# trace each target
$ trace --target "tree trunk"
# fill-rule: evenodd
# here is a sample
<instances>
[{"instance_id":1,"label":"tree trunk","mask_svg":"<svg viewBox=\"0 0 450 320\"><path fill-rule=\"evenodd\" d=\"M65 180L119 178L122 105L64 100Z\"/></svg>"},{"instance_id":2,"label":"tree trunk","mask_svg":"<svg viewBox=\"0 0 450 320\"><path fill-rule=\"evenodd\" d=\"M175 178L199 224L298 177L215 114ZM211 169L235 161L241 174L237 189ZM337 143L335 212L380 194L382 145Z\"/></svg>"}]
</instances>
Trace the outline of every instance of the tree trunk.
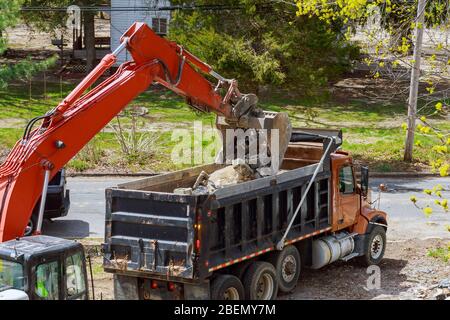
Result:
<instances>
[{"instance_id":1,"label":"tree trunk","mask_svg":"<svg viewBox=\"0 0 450 320\"><path fill-rule=\"evenodd\" d=\"M95 40L94 12L88 12L83 13L84 38L84 42L86 53L86 67L88 73L95 67L96 63Z\"/></svg>"},{"instance_id":2,"label":"tree trunk","mask_svg":"<svg viewBox=\"0 0 450 320\"><path fill-rule=\"evenodd\" d=\"M414 63L411 73L410 90L408 102L408 112L407 131L404 154L404 161L411 162L413 158L414 135L416 115L417 109L418 89L420 73L421 57L424 22L424 15L426 0L418 0L417 21L415 29L415 34L414 57L413 55Z\"/></svg>"}]
</instances>

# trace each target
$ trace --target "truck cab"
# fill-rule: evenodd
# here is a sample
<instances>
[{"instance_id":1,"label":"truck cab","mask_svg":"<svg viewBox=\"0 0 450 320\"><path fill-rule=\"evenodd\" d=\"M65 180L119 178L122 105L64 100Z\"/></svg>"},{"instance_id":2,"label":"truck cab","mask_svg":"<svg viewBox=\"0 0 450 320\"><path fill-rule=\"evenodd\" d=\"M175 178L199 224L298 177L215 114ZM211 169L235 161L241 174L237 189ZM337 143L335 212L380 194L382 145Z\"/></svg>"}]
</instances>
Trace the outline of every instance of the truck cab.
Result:
<instances>
[{"instance_id":1,"label":"truck cab","mask_svg":"<svg viewBox=\"0 0 450 320\"><path fill-rule=\"evenodd\" d=\"M84 251L82 245L74 241L41 235L14 239L0 244L0 300L88 300L87 278Z\"/></svg>"}]
</instances>

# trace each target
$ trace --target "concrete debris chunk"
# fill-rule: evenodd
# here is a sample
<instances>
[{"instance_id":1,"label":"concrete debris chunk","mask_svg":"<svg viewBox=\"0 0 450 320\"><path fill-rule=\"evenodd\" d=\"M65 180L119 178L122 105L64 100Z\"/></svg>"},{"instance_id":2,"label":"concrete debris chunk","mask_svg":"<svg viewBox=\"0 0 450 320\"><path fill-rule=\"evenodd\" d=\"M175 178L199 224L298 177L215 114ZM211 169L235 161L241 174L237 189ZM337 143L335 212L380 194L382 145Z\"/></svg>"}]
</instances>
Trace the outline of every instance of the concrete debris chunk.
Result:
<instances>
[{"instance_id":1,"label":"concrete debris chunk","mask_svg":"<svg viewBox=\"0 0 450 320\"><path fill-rule=\"evenodd\" d=\"M192 195L193 193L193 189L191 188L177 188L176 189L175 188L173 192L174 194L187 195Z\"/></svg>"},{"instance_id":2,"label":"concrete debris chunk","mask_svg":"<svg viewBox=\"0 0 450 320\"><path fill-rule=\"evenodd\" d=\"M225 186L239 183L252 180L257 178L258 176L247 164L243 163L239 163L230 165L218 170L217 170L210 175L208 181L208 188L210 192L214 192L216 189L221 188Z\"/></svg>"},{"instance_id":3,"label":"concrete debris chunk","mask_svg":"<svg viewBox=\"0 0 450 320\"><path fill-rule=\"evenodd\" d=\"M197 178L195 183L194 184L193 189L196 189L202 186L206 187L208 182L209 176L205 171L201 171L200 175Z\"/></svg>"},{"instance_id":4,"label":"concrete debris chunk","mask_svg":"<svg viewBox=\"0 0 450 320\"><path fill-rule=\"evenodd\" d=\"M441 280L439 283L438 287L441 288L445 288L450 289L450 278L446 278L446 279Z\"/></svg>"},{"instance_id":5,"label":"concrete debris chunk","mask_svg":"<svg viewBox=\"0 0 450 320\"><path fill-rule=\"evenodd\" d=\"M257 170L252 169L244 160L238 159L233 160L232 164L223 168L219 169L209 175L204 171L201 172L197 178L192 188L178 188L174 190L174 193L181 194L192 194L196 195L201 194L207 194L215 192L216 190L225 186L241 183L262 177L263 175L259 174Z\"/></svg>"}]
</instances>

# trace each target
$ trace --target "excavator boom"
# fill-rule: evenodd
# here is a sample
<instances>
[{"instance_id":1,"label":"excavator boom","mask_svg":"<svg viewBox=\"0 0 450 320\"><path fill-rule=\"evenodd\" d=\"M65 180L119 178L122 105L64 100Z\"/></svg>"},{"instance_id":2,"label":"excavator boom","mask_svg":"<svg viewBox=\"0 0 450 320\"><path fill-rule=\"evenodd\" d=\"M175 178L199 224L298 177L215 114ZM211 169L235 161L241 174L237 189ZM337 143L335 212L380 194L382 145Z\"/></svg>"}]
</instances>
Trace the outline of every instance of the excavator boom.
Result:
<instances>
[{"instance_id":1,"label":"excavator boom","mask_svg":"<svg viewBox=\"0 0 450 320\"><path fill-rule=\"evenodd\" d=\"M236 81L225 79L213 71L211 67L194 56L175 43L158 36L144 23L134 23L121 38L121 46L114 52L105 56L99 64L57 107L41 117L33 119L26 128L22 139L18 141L0 168L0 243L22 235L34 208L41 197L43 184L50 179L71 159L129 103L155 81L184 97L190 106L203 111L211 111L223 117L232 124L243 127L251 123L250 119L261 115L256 106L256 96L240 94ZM105 71L115 63L117 52L124 48L128 50L134 60L122 64L113 75L87 93L84 92L95 83ZM200 72L210 74L218 80L217 87L210 83ZM226 93L223 97L219 92L219 87L225 87ZM42 125L33 130L33 125L40 120Z\"/></svg>"}]
</instances>

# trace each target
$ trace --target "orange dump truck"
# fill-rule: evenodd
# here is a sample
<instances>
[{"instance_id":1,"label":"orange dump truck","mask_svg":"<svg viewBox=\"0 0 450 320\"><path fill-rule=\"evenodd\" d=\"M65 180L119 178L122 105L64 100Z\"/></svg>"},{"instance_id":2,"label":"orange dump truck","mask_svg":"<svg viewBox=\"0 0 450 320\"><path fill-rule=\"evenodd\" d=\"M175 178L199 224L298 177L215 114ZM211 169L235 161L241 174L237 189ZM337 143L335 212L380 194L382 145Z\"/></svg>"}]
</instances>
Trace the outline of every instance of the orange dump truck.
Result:
<instances>
[{"instance_id":1,"label":"orange dump truck","mask_svg":"<svg viewBox=\"0 0 450 320\"><path fill-rule=\"evenodd\" d=\"M352 158L347 152L341 151L342 133L336 130L297 129L293 133L279 172L275 175L224 187L206 195L184 195L172 193L175 188L192 186L201 171L210 173L224 166L216 164L207 165L156 176L120 185L106 190L107 203L105 241L103 246L105 271L114 273L115 299L276 299L278 292L291 292L297 284L301 271L304 267L318 269L337 260L359 259L366 264L378 264L383 257L386 244L387 214L371 207L367 167L361 167L361 182L357 182Z\"/></svg>"}]
</instances>

